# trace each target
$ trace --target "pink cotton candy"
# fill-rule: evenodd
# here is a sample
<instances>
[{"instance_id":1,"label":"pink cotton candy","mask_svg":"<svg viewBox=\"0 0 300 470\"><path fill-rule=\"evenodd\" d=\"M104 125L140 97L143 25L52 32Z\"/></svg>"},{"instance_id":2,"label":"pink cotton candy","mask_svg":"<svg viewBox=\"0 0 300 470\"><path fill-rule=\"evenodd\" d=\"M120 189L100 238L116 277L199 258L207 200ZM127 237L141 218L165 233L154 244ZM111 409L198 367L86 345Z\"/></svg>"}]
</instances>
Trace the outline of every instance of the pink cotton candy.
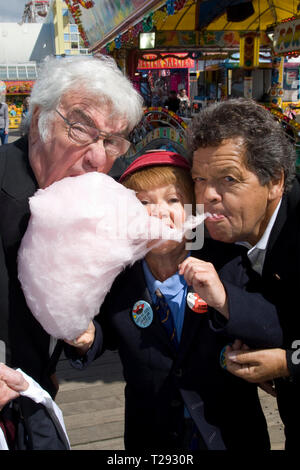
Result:
<instances>
[{"instance_id":1,"label":"pink cotton candy","mask_svg":"<svg viewBox=\"0 0 300 470\"><path fill-rule=\"evenodd\" d=\"M149 216L145 208L136 197L134 191L128 189L104 174L94 172L79 176L66 178L53 184L44 190L39 189L30 200L31 217L20 247L18 258L19 277L27 303L32 313L48 333L54 337L72 340L86 330L90 322L99 311L101 305L115 278L128 265L145 256L148 250L147 245L150 239L168 238L180 241L183 234L163 225L160 219Z\"/></svg>"}]
</instances>

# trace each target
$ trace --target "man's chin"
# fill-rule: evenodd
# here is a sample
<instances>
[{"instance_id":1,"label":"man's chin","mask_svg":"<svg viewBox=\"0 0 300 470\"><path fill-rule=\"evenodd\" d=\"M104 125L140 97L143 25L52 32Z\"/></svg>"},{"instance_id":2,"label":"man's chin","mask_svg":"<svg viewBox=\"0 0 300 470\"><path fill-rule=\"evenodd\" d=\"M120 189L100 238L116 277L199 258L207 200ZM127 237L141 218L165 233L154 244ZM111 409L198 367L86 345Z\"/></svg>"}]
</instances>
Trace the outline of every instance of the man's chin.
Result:
<instances>
[{"instance_id":1,"label":"man's chin","mask_svg":"<svg viewBox=\"0 0 300 470\"><path fill-rule=\"evenodd\" d=\"M234 243L235 241L232 236L233 235L230 235L220 231L212 231L208 230L208 232L211 238L217 241L219 241L225 243Z\"/></svg>"}]
</instances>

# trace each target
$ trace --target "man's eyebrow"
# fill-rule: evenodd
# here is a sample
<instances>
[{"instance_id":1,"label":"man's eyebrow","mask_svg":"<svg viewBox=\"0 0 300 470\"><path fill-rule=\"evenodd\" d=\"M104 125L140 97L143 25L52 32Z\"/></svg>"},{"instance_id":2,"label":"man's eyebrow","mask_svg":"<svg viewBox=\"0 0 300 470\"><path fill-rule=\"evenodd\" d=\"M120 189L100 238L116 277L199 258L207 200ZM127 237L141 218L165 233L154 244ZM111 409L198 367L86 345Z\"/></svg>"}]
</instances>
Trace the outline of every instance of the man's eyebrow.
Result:
<instances>
[{"instance_id":1,"label":"man's eyebrow","mask_svg":"<svg viewBox=\"0 0 300 470\"><path fill-rule=\"evenodd\" d=\"M240 177L242 176L241 170L237 166L231 165L228 166L219 168L216 168L215 175L217 175L219 177L230 174L233 174ZM192 169L191 173L192 175L192 177L196 177L197 175L201 174L201 169Z\"/></svg>"},{"instance_id":2,"label":"man's eyebrow","mask_svg":"<svg viewBox=\"0 0 300 470\"><path fill-rule=\"evenodd\" d=\"M242 181L244 179L243 176L241 169L235 166L228 166L228 167L220 169L219 173L218 171L218 176L221 177L227 176L229 175L233 175L238 181Z\"/></svg>"},{"instance_id":3,"label":"man's eyebrow","mask_svg":"<svg viewBox=\"0 0 300 470\"><path fill-rule=\"evenodd\" d=\"M81 123L82 121L86 124L91 127L96 128L94 121L80 109L73 109L70 114L70 116L74 119L79 119Z\"/></svg>"}]
</instances>

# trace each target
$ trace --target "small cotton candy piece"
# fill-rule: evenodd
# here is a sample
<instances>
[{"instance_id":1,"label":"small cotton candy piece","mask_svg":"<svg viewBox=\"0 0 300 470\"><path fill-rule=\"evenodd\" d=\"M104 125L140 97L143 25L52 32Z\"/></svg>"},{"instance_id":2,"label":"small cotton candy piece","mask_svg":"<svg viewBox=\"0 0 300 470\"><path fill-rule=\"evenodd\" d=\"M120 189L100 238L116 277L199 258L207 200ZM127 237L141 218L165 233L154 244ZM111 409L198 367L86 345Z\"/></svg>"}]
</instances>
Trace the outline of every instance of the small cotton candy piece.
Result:
<instances>
[{"instance_id":1,"label":"small cotton candy piece","mask_svg":"<svg viewBox=\"0 0 300 470\"><path fill-rule=\"evenodd\" d=\"M49 334L57 338L72 340L86 330L91 320L97 315L105 297L117 275L127 266L144 257L148 250L147 246L150 240L169 239L180 241L183 235L183 230L175 230L168 227L158 218L149 216L146 209L136 197L135 192L126 188L108 176L100 173L92 172L79 176L66 178L55 183L45 189L39 189L29 201L31 214L27 230L23 238L18 255L18 275L28 306L35 317Z\"/></svg>"}]
</instances>

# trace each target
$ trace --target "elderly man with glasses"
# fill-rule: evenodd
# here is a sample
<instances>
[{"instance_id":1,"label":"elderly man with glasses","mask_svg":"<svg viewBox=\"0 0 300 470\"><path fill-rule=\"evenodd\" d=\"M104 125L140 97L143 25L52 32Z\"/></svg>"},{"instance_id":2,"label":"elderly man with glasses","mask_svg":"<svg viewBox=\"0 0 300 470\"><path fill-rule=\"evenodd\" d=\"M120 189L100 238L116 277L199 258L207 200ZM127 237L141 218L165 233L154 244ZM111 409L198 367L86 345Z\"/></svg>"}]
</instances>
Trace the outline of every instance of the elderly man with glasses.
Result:
<instances>
[{"instance_id":1,"label":"elderly man with glasses","mask_svg":"<svg viewBox=\"0 0 300 470\"><path fill-rule=\"evenodd\" d=\"M44 62L32 91L28 116L23 129L24 136L15 142L1 147L0 156L0 233L1 237L0 256L0 362L5 362L12 368L18 367L35 380L54 397L58 389L54 379L55 367L62 349L62 341L57 342L47 334L33 316L27 306L17 277L17 255L20 243L26 230L30 214L28 200L38 188L44 188L65 177L73 177L92 171L108 173L116 159L127 152L130 146L127 136L142 117L142 100L129 81L120 71L113 60L107 57L73 57L61 59L49 58ZM95 329L92 323L77 343L78 347L86 357L94 339ZM0 410L10 398L6 399L0 400ZM74 193L74 204L78 196Z\"/></svg>"}]
</instances>

